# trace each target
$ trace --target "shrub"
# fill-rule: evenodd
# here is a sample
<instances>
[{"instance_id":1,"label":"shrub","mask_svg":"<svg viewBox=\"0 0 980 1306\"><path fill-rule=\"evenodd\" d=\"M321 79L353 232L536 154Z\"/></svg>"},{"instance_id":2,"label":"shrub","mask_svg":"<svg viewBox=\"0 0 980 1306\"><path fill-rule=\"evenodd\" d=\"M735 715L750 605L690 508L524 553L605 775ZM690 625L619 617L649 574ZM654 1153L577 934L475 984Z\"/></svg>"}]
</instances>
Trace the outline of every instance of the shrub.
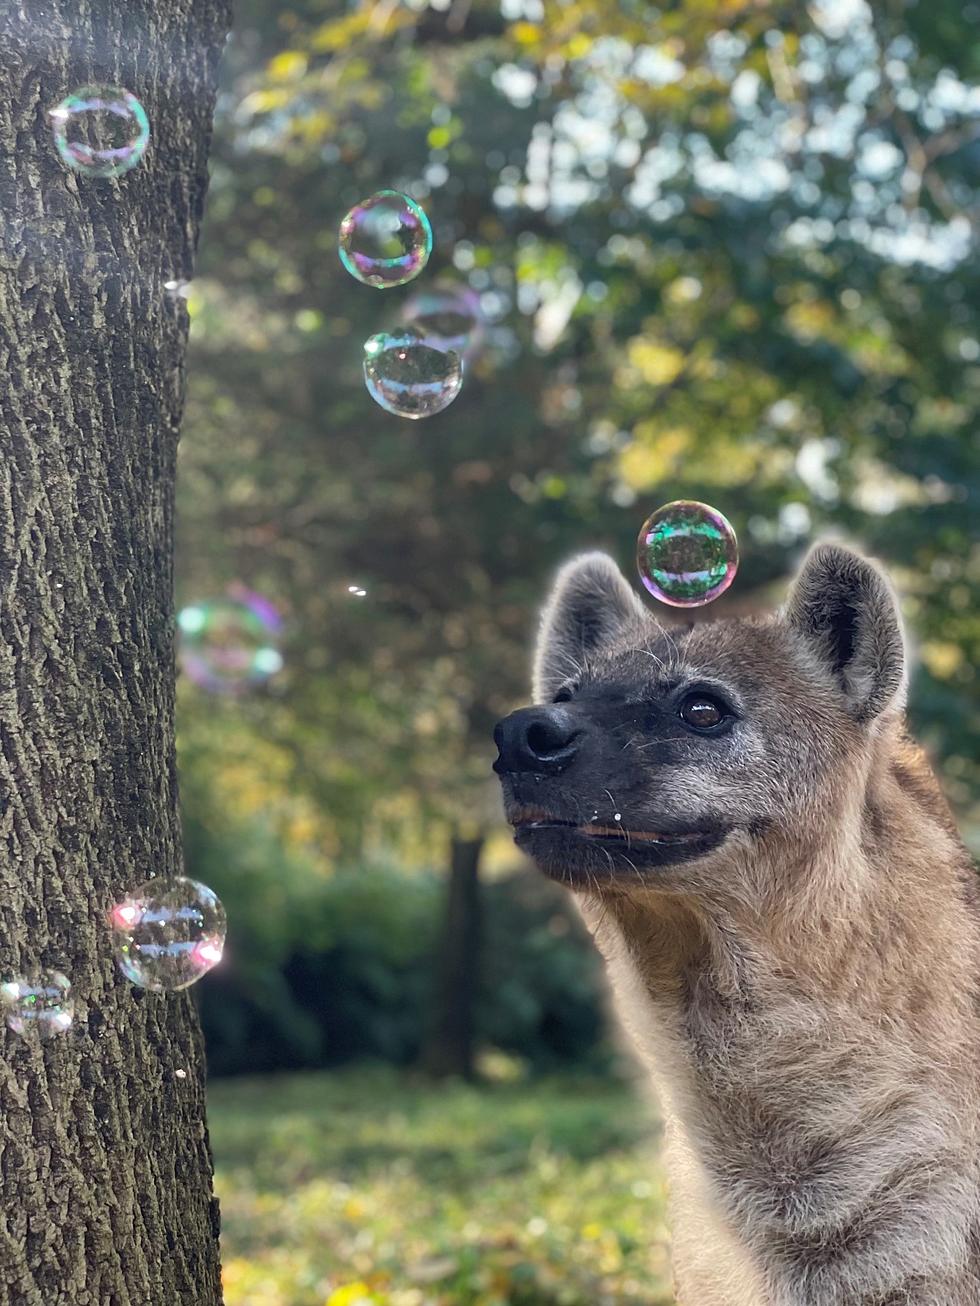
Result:
<instances>
[{"instance_id":1,"label":"shrub","mask_svg":"<svg viewBox=\"0 0 980 1306\"><path fill-rule=\"evenodd\" d=\"M428 1018L434 954L443 908L443 882L435 873L410 874L388 866L347 867L330 875L289 851L263 826L218 833L190 820L186 830L188 873L211 885L223 899L230 919L226 962L198 989L212 1074L223 1075L279 1069L327 1067L365 1058L406 1065L418 1057ZM603 1026L597 965L577 919L558 890L524 870L484 885L481 981L476 1015L478 1044L501 1048L540 1068L601 1056Z\"/></svg>"}]
</instances>

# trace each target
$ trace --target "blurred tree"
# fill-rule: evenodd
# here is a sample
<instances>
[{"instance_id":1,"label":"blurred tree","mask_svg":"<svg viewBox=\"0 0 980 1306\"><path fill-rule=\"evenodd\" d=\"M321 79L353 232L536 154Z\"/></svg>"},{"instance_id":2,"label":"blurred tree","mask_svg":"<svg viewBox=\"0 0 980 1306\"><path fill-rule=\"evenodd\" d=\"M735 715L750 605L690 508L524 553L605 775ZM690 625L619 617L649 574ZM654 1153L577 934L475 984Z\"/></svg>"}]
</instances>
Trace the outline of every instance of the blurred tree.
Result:
<instances>
[{"instance_id":1,"label":"blurred tree","mask_svg":"<svg viewBox=\"0 0 980 1306\"><path fill-rule=\"evenodd\" d=\"M245 708L251 730L293 751L293 783L315 797L345 854L398 833L409 791L420 821L452 840L477 840L490 819L485 787L492 720L526 695L528 641L549 570L571 549L604 544L628 563L640 520L658 503L679 496L711 499L734 520L743 542L740 582L707 617L768 600L814 535L842 529L882 555L900 579L921 651L912 715L942 759L947 787L968 816L980 773L974 752L980 619L970 597L980 569L976 532L979 272L974 254L980 157L974 4L725 4L524 0L346 4L308 0L281 10L250 0L228 72L202 282L192 299L197 380L182 467L182 584L199 594L239 576L281 598L297 631L281 689ZM380 412L362 389L360 342L399 315L414 287L380 293L352 282L336 258L336 225L350 204L388 185L419 197L433 219L436 252L417 286L451 274L480 294L488 338L452 408L417 425ZM475 948L443 955L444 992L470 993ZM477 862L459 858L449 902L476 902L465 885ZM190 704L184 718L188 738L215 723Z\"/></svg>"},{"instance_id":2,"label":"blurred tree","mask_svg":"<svg viewBox=\"0 0 980 1306\"><path fill-rule=\"evenodd\" d=\"M220 51L230 19L225 0L167 0L123 6L95 0L0 6L0 440L0 578L0 784L4 855L0 868L0 980L38 977L49 968L68 973L75 1023L46 1047L30 1020L22 1034L0 1028L0 1301L25 1306L168 1302L213 1306L220 1301L216 1208L204 1111L204 1065L198 1019L188 995L152 996L127 984L116 971L107 912L118 895L155 874L180 868L173 724L172 524L177 433L183 404L185 328L163 286L190 269L207 179L206 162ZM55 150L47 111L76 87L108 82L133 88L148 112L152 137L145 160L120 179L94 180L68 171Z\"/></svg>"}]
</instances>

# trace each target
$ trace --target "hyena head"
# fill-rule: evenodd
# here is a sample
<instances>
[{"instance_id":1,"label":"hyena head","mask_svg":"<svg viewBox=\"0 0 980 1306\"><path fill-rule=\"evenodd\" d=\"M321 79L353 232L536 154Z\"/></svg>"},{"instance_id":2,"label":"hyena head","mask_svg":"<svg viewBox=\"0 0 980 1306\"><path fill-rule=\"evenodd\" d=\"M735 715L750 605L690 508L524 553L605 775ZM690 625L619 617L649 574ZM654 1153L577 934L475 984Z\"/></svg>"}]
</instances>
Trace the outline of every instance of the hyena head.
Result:
<instances>
[{"instance_id":1,"label":"hyena head","mask_svg":"<svg viewBox=\"0 0 980 1306\"><path fill-rule=\"evenodd\" d=\"M561 572L543 616L534 669L534 706L518 710L499 723L494 736L500 752L495 765L517 842L545 872L576 887L615 894L661 891L749 893L750 884L733 884L733 868L741 867L762 893L786 886L758 885L759 866L806 865L808 856L861 828L861 804L884 741L896 735L903 708L905 653L898 609L887 581L872 564L843 547L822 543L807 557L784 609L773 615L665 629L648 612L610 558L597 552L574 560Z\"/></svg>"}]
</instances>

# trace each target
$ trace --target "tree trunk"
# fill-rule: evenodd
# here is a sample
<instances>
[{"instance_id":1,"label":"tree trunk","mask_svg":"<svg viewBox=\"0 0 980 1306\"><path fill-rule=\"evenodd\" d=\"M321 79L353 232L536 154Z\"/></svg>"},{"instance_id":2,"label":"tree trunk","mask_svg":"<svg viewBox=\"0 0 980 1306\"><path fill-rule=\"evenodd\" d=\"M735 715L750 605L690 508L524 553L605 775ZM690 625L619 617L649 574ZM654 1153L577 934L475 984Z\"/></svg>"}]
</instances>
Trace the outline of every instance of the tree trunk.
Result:
<instances>
[{"instance_id":1,"label":"tree trunk","mask_svg":"<svg viewBox=\"0 0 980 1306\"><path fill-rule=\"evenodd\" d=\"M203 200L218 57L231 15L222 0L0 0L0 849L0 979L54 967L71 979L75 1004L74 1026L44 1042L0 1028L0 1302L5 1306L211 1306L222 1300L199 1026L191 996L151 994L131 986L115 969L107 912L117 895L155 874L180 871L173 724L172 524L176 445L182 406L186 311L165 293L164 282L189 276ZM46 111L73 89L100 81L126 86L150 115L151 140L144 160L118 180L89 180L66 169L54 147Z\"/></svg>"},{"instance_id":2,"label":"tree trunk","mask_svg":"<svg viewBox=\"0 0 980 1306\"><path fill-rule=\"evenodd\" d=\"M432 1025L423 1057L423 1067L432 1075L472 1078L474 1073L475 1031L475 1007L479 975L479 951L481 928L479 861L485 839L482 834L467 837L454 830L451 841L451 859L442 938L436 963L435 988Z\"/></svg>"}]
</instances>

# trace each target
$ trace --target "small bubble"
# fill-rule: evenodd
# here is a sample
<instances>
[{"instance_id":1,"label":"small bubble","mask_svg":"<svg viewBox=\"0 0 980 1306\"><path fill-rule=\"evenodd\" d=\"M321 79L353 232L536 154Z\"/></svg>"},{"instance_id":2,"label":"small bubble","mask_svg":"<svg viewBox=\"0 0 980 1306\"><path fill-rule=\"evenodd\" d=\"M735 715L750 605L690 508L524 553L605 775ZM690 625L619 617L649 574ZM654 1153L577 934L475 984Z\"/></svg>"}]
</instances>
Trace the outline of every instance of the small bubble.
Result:
<instances>
[{"instance_id":1,"label":"small bubble","mask_svg":"<svg viewBox=\"0 0 980 1306\"><path fill-rule=\"evenodd\" d=\"M187 677L199 687L213 692L238 693L265 682L283 669L284 661L279 645L282 635L282 622L274 606L261 595L242 589L240 595L193 603L181 609L177 617L180 639L180 664Z\"/></svg>"},{"instance_id":2,"label":"small bubble","mask_svg":"<svg viewBox=\"0 0 980 1306\"><path fill-rule=\"evenodd\" d=\"M420 290L414 293L403 309L402 318L406 325L423 335L428 343L437 348L457 353L464 360L470 359L478 352L483 340L483 317L478 292L465 285L438 283L432 289Z\"/></svg>"},{"instance_id":3,"label":"small bubble","mask_svg":"<svg viewBox=\"0 0 980 1306\"><path fill-rule=\"evenodd\" d=\"M27 977L20 977L0 983L0 1000L6 1012L6 1022L12 1033L23 1034L35 1029L42 1038L65 1032L72 1024L74 1013L70 982L62 972L54 970Z\"/></svg>"},{"instance_id":4,"label":"small bubble","mask_svg":"<svg viewBox=\"0 0 980 1306\"><path fill-rule=\"evenodd\" d=\"M376 288L388 288L408 283L425 267L432 249L432 230L426 214L414 200L398 191L382 190L352 208L341 221L339 233L339 256L344 267L358 281Z\"/></svg>"},{"instance_id":5,"label":"small bubble","mask_svg":"<svg viewBox=\"0 0 980 1306\"><path fill-rule=\"evenodd\" d=\"M280 652L273 648L261 648L255 654L252 660L252 665L257 675L264 679L279 672L283 668L284 660Z\"/></svg>"},{"instance_id":6,"label":"small bubble","mask_svg":"<svg viewBox=\"0 0 980 1306\"><path fill-rule=\"evenodd\" d=\"M70 94L50 112L55 144L61 158L73 170L88 178L103 179L121 176L137 165L145 153L150 137L149 119L139 100L123 87L99 84L82 87Z\"/></svg>"},{"instance_id":7,"label":"small bubble","mask_svg":"<svg viewBox=\"0 0 980 1306\"><path fill-rule=\"evenodd\" d=\"M724 592L734 580L738 565L738 550L735 532L725 517L715 509L703 503L682 500L666 504L651 515L640 530L637 545L637 564L642 584L657 599L672 606L691 607L707 604Z\"/></svg>"},{"instance_id":8,"label":"small bubble","mask_svg":"<svg viewBox=\"0 0 980 1306\"><path fill-rule=\"evenodd\" d=\"M226 930L225 912L217 896L205 885L186 877L166 878L161 877L141 884L111 909L110 921L116 932L116 954L119 967L124 976L136 985L157 992L178 990L192 985L222 959Z\"/></svg>"},{"instance_id":9,"label":"small bubble","mask_svg":"<svg viewBox=\"0 0 980 1306\"><path fill-rule=\"evenodd\" d=\"M439 348L419 333L407 330L395 336L383 333L371 337L365 344L363 368L366 386L371 397L388 412L415 420L436 414L449 406L460 392L463 376L462 364L459 354Z\"/></svg>"}]
</instances>

